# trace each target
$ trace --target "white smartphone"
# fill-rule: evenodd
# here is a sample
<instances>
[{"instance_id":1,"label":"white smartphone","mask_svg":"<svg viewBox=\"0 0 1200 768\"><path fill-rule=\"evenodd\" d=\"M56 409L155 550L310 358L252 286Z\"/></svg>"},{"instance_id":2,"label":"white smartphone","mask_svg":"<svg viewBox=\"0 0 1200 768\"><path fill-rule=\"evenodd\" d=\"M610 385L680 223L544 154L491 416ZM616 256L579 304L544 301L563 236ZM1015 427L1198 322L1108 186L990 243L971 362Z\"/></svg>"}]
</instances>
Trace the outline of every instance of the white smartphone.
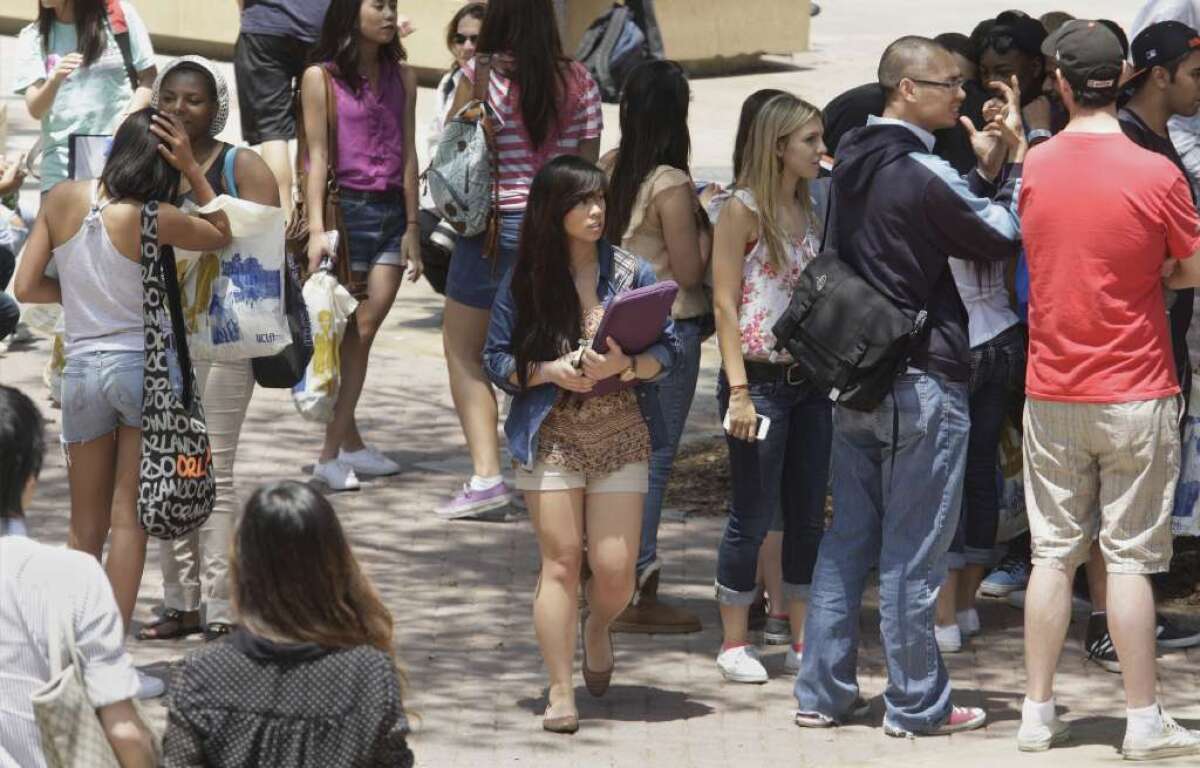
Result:
<instances>
[{"instance_id":1,"label":"white smartphone","mask_svg":"<svg viewBox=\"0 0 1200 768\"><path fill-rule=\"evenodd\" d=\"M771 422L770 418L765 416L756 414L757 418L757 425L756 440L763 440L768 433ZM727 411L723 424L724 430L728 433L731 427L730 415Z\"/></svg>"}]
</instances>

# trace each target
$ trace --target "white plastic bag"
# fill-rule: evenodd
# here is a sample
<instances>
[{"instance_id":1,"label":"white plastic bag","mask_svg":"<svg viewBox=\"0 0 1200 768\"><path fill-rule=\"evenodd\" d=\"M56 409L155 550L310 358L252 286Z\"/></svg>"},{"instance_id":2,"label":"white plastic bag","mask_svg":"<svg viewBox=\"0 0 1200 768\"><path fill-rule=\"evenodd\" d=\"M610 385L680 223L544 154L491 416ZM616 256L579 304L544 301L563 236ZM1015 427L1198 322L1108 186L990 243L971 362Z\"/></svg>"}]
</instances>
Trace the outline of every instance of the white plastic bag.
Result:
<instances>
[{"instance_id":1,"label":"white plastic bag","mask_svg":"<svg viewBox=\"0 0 1200 768\"><path fill-rule=\"evenodd\" d=\"M293 388L293 401L298 411L305 419L325 423L332 421L340 383L340 345L343 340L348 320L357 307L358 301L327 271L319 271L308 278L302 290L312 329L313 353L302 379Z\"/></svg>"},{"instance_id":2,"label":"white plastic bag","mask_svg":"<svg viewBox=\"0 0 1200 768\"><path fill-rule=\"evenodd\" d=\"M230 245L219 252L199 253L176 250L177 262L182 264L180 286L190 354L196 360L238 360L275 355L292 342L283 304L284 234L285 224L282 209L222 195L200 210L203 214L222 210L229 220L234 239Z\"/></svg>"},{"instance_id":3,"label":"white plastic bag","mask_svg":"<svg viewBox=\"0 0 1200 768\"><path fill-rule=\"evenodd\" d=\"M1177 536L1200 536L1200 375L1193 371L1192 388L1188 412L1184 418L1184 424L1180 458L1181 462L1181 470L1177 485L1172 514L1172 533Z\"/></svg>"}]
</instances>

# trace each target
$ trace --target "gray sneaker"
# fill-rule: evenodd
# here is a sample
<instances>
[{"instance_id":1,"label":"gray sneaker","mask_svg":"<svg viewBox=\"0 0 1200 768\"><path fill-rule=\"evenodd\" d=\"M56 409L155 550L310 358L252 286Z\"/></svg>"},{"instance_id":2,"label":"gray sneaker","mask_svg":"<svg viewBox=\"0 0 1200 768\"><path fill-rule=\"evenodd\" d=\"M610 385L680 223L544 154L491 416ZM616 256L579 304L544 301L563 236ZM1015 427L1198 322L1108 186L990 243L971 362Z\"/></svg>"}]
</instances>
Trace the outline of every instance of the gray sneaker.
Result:
<instances>
[{"instance_id":1,"label":"gray sneaker","mask_svg":"<svg viewBox=\"0 0 1200 768\"><path fill-rule=\"evenodd\" d=\"M768 615L763 631L763 636L764 642L768 645L783 645L791 643L791 630L789 618L785 617L777 617Z\"/></svg>"},{"instance_id":2,"label":"gray sneaker","mask_svg":"<svg viewBox=\"0 0 1200 768\"><path fill-rule=\"evenodd\" d=\"M1122 754L1125 760L1151 760L1194 755L1200 755L1200 732L1195 731L1182 727L1160 709L1161 722L1158 731L1151 736L1138 738L1131 738L1128 727L1122 748Z\"/></svg>"},{"instance_id":3,"label":"gray sneaker","mask_svg":"<svg viewBox=\"0 0 1200 768\"><path fill-rule=\"evenodd\" d=\"M1069 741L1070 737L1070 726L1056 716L1050 723L1032 722L1022 721L1017 735L1018 749L1024 752L1041 752Z\"/></svg>"}]
</instances>

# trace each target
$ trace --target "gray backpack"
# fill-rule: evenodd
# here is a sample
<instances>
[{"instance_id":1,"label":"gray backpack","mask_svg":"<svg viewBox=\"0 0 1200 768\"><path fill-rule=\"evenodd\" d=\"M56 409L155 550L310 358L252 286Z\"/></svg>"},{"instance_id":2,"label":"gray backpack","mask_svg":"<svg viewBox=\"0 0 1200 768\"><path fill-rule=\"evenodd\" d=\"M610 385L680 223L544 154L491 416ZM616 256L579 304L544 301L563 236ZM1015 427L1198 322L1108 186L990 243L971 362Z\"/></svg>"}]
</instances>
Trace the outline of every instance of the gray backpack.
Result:
<instances>
[{"instance_id":1,"label":"gray backpack","mask_svg":"<svg viewBox=\"0 0 1200 768\"><path fill-rule=\"evenodd\" d=\"M498 204L498 174L495 135L494 108L487 102L487 91L490 79L490 55L482 54L477 57L477 63L472 100L448 121L439 140L431 163L424 175L435 206L442 219L451 225L460 235L469 237L481 234L488 228L489 221Z\"/></svg>"}]
</instances>

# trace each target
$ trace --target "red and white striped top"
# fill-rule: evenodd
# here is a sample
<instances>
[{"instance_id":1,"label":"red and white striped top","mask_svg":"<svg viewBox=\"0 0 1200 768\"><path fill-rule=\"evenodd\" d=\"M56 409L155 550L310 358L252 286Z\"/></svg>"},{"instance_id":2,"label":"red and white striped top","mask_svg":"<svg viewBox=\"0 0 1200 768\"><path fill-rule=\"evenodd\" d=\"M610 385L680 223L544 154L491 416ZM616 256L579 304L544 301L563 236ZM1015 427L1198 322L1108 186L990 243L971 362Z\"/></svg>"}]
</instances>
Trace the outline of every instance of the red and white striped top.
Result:
<instances>
[{"instance_id":1,"label":"red and white striped top","mask_svg":"<svg viewBox=\"0 0 1200 768\"><path fill-rule=\"evenodd\" d=\"M521 113L518 86L503 73L510 56L494 56L487 99L496 112L499 124L497 135L499 170L499 210L504 211L520 211L525 209L532 179L545 163L562 154L577 154L581 141L599 138L602 130L601 98L598 87L586 68L574 61L568 63L565 75L566 92L558 110L559 124L552 127L540 147L535 148L526 131ZM466 78L474 83L475 63L473 59L462 69Z\"/></svg>"}]
</instances>

